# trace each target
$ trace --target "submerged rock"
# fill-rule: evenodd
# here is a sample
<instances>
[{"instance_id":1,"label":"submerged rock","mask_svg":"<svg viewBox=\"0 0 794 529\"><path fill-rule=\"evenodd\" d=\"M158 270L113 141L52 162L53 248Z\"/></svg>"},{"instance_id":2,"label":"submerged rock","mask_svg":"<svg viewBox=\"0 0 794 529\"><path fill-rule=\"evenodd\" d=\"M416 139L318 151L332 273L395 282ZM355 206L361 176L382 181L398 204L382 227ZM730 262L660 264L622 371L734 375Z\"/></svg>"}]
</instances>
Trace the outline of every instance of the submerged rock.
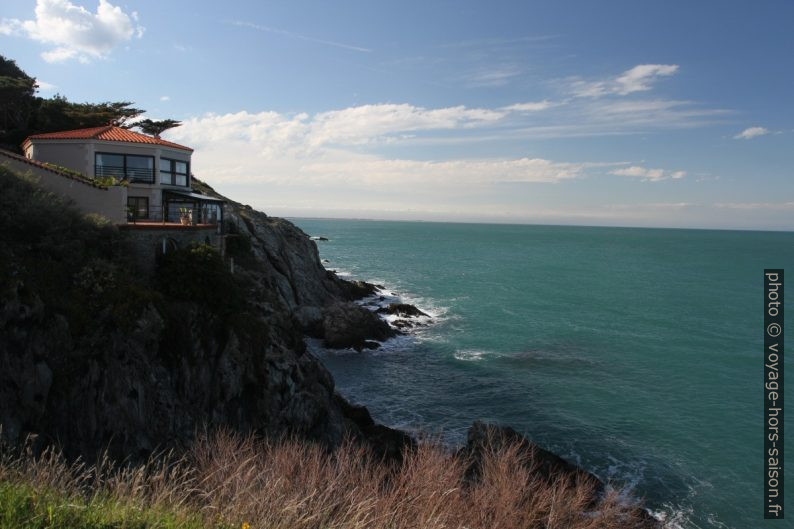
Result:
<instances>
[{"instance_id":1,"label":"submerged rock","mask_svg":"<svg viewBox=\"0 0 794 529\"><path fill-rule=\"evenodd\" d=\"M404 303L392 303L385 307L378 309L378 313L411 317L428 317L430 316L413 305Z\"/></svg>"}]
</instances>

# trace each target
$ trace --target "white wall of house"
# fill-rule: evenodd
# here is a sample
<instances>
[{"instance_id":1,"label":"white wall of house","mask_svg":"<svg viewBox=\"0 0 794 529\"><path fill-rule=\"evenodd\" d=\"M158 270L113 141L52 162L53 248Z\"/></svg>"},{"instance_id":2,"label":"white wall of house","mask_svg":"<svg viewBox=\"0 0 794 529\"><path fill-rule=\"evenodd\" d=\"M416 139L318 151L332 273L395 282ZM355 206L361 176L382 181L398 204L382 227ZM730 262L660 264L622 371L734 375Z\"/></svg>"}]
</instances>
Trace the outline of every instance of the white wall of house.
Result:
<instances>
[{"instance_id":1,"label":"white wall of house","mask_svg":"<svg viewBox=\"0 0 794 529\"><path fill-rule=\"evenodd\" d=\"M46 190L67 197L72 200L77 207L83 211L100 215L117 224L123 224L127 222L127 188L123 186L114 186L107 188L101 188L53 172L27 163L22 160L0 153L0 164L20 173L29 174Z\"/></svg>"},{"instance_id":2,"label":"white wall of house","mask_svg":"<svg viewBox=\"0 0 794 529\"><path fill-rule=\"evenodd\" d=\"M30 159L62 166L90 176L95 175L95 153L125 154L149 156L154 156L154 180L153 184L131 182L128 187L128 196L148 197L150 209L161 209L162 190L169 189L187 191L190 186L180 186L161 183L159 167L161 157L190 163L192 153L186 150L170 148L164 146L101 140L53 140L37 139L24 143L25 156Z\"/></svg>"}]
</instances>

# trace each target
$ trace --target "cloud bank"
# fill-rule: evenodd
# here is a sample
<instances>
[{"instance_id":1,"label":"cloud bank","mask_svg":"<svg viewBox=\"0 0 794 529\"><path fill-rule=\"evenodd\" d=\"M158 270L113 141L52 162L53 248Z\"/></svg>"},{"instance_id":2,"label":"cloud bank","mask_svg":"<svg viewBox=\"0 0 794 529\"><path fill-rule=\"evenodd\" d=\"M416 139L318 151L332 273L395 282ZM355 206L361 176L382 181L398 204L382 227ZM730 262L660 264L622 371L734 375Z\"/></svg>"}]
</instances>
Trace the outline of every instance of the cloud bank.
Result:
<instances>
[{"instance_id":1,"label":"cloud bank","mask_svg":"<svg viewBox=\"0 0 794 529\"><path fill-rule=\"evenodd\" d=\"M651 182L680 179L686 172L649 168L622 162L602 162L553 160L535 156L499 157L473 157L457 156L452 159L407 159L393 154L389 149L406 142L434 144L445 134L448 142L472 141L481 136L521 133L526 116L553 107L550 102L520 103L495 109L460 107L426 108L408 104L371 104L311 114L303 113L291 115L272 111L211 114L184 120L182 126L166 133L169 139L195 147L196 167L218 179L234 182L251 182L255 181L315 185L343 184L384 189L414 185L486 187L501 183L552 183L610 173Z\"/></svg>"}]
</instances>

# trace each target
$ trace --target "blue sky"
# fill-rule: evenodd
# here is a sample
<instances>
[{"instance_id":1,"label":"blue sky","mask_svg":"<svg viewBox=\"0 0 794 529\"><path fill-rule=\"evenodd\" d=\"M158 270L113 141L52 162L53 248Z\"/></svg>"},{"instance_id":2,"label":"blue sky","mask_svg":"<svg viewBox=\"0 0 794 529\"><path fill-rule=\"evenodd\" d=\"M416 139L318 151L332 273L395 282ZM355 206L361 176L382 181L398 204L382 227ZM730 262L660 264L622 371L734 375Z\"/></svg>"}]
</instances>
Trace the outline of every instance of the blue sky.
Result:
<instances>
[{"instance_id":1,"label":"blue sky","mask_svg":"<svg viewBox=\"0 0 794 529\"><path fill-rule=\"evenodd\" d=\"M788 1L612 2L573 1L451 2L304 1L274 2L114 2L87 0L26 0L0 6L0 50L41 82L40 95L63 94L75 101L129 100L148 111L148 117L181 119L185 124L165 137L195 147L193 172L231 197L277 215L645 226L794 229L794 148L794 31L794 4Z\"/></svg>"}]
</instances>

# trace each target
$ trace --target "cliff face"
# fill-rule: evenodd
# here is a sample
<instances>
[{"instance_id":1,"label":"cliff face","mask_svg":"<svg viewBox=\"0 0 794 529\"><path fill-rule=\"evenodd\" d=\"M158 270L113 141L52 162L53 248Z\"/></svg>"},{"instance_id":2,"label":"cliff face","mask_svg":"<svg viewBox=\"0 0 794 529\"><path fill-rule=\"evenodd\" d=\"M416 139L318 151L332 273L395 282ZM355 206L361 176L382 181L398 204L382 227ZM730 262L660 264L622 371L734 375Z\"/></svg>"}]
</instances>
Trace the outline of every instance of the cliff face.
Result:
<instances>
[{"instance_id":1,"label":"cliff face","mask_svg":"<svg viewBox=\"0 0 794 529\"><path fill-rule=\"evenodd\" d=\"M305 348L302 334L309 329L322 336L326 311L372 291L367 285L344 282L322 268L315 243L293 225L231 202L229 252L235 256L235 275L228 275L228 265L212 254L181 253L164 260L153 277L140 277L126 263L131 261L122 232L83 217L8 171L0 171L0 185L7 191L0 200L0 233L8 234L0 254L0 420L3 437L16 443L29 434L37 434L40 443L58 442L69 455L91 457L108 447L113 457L143 457L157 447L189 443L198 429L224 427L275 435L296 434L334 446L347 434L368 439L372 423L366 410L351 406L335 393L331 375ZM399 433L386 431L378 445L407 442Z\"/></svg>"}]
</instances>

